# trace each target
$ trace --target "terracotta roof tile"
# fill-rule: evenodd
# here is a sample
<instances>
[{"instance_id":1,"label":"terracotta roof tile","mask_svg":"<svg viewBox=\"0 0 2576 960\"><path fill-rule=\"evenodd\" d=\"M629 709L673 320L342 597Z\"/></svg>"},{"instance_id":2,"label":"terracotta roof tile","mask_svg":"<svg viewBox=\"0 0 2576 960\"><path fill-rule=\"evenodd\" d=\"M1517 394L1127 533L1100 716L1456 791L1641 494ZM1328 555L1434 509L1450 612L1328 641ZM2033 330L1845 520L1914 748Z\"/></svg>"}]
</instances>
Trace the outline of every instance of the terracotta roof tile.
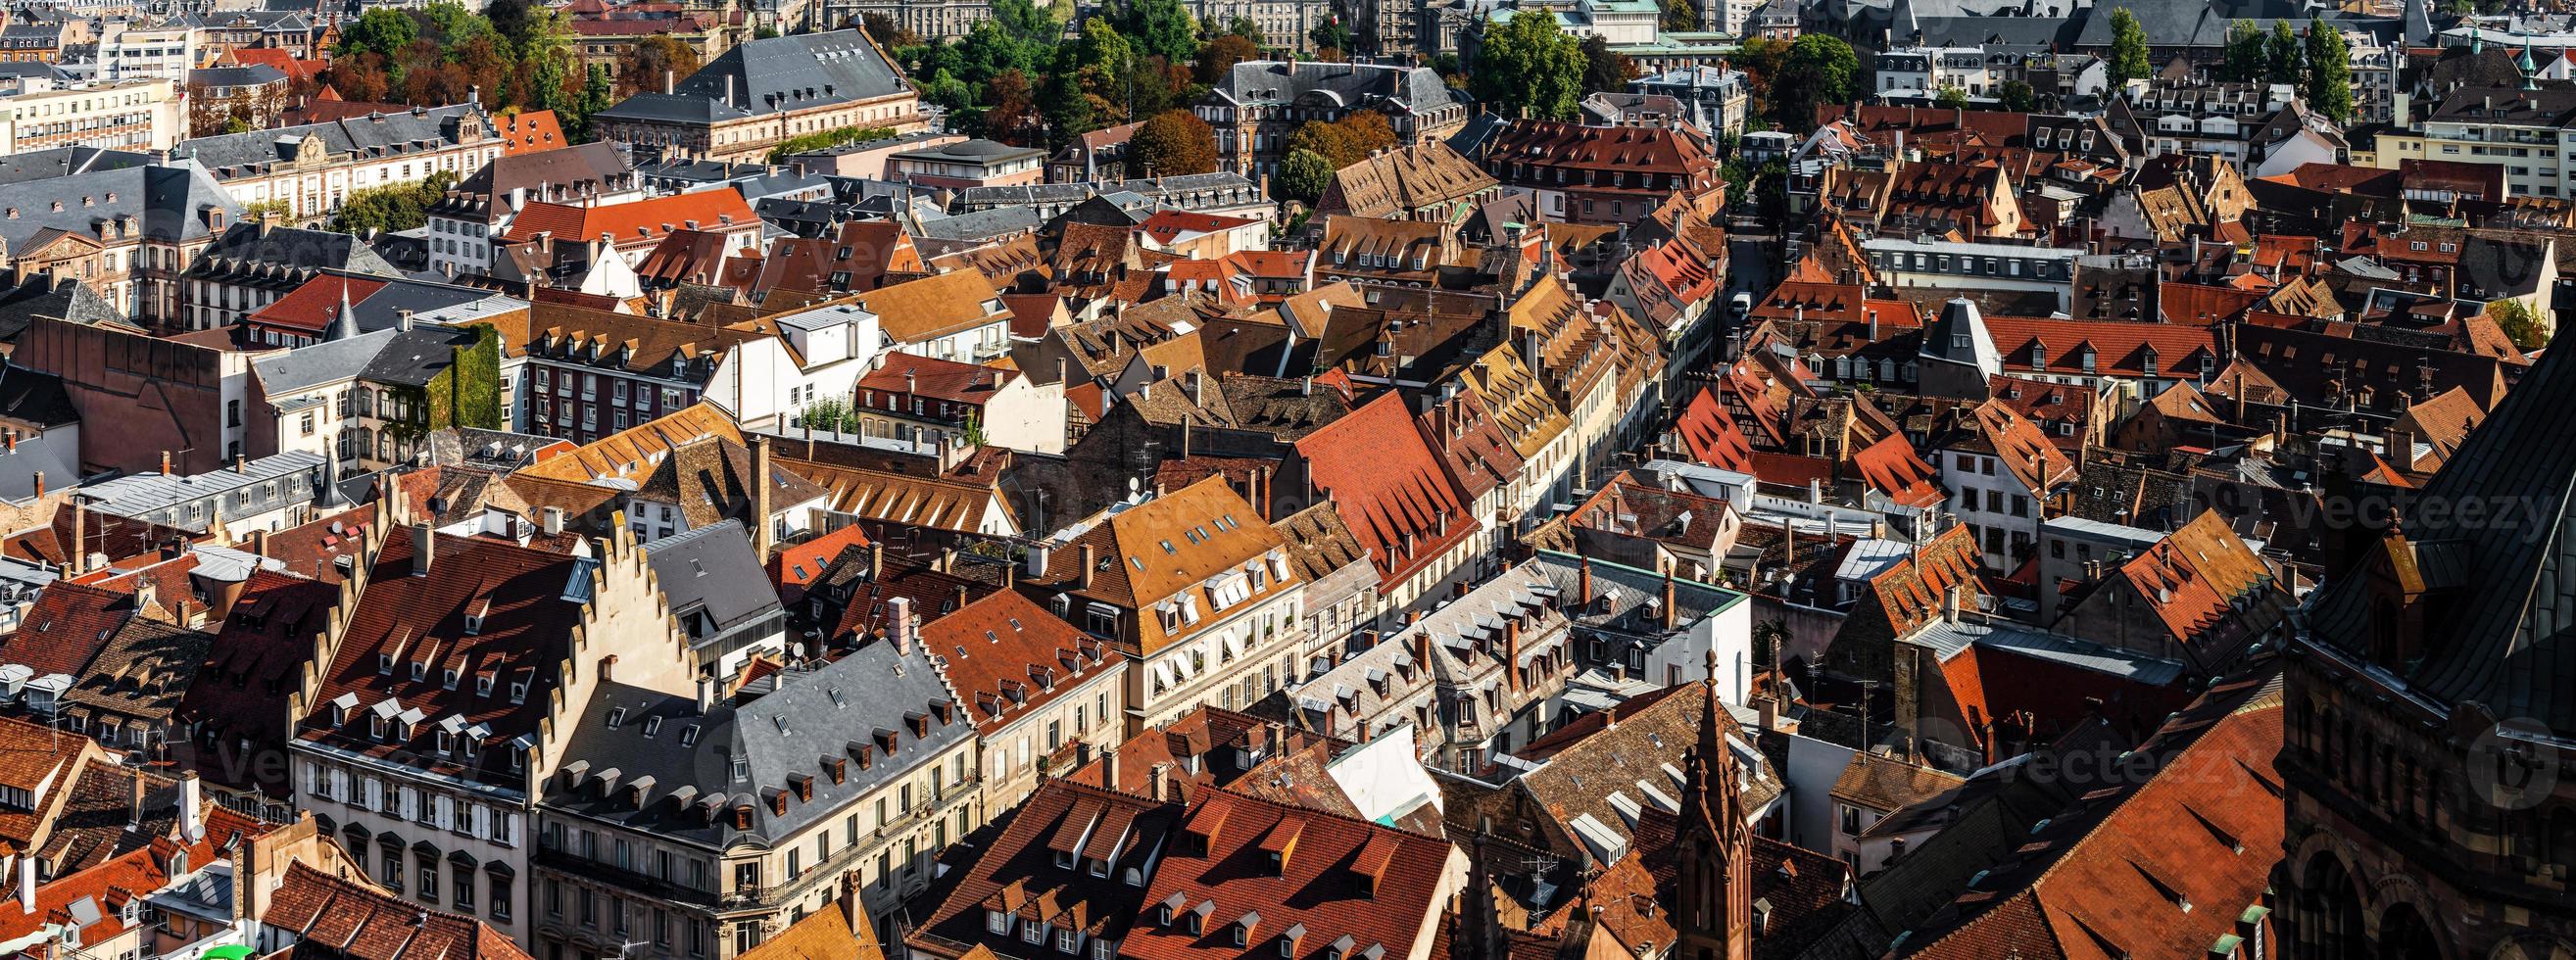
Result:
<instances>
[{"instance_id":1,"label":"terracotta roof tile","mask_svg":"<svg viewBox=\"0 0 2576 960\"><path fill-rule=\"evenodd\" d=\"M1433 561L1477 527L1464 490L1446 468L1441 456L1414 427L1403 398L1391 390L1353 410L1350 414L1297 442L1296 449L1309 466L1315 490L1334 500L1355 536L1369 548L1385 584L1399 583Z\"/></svg>"}]
</instances>

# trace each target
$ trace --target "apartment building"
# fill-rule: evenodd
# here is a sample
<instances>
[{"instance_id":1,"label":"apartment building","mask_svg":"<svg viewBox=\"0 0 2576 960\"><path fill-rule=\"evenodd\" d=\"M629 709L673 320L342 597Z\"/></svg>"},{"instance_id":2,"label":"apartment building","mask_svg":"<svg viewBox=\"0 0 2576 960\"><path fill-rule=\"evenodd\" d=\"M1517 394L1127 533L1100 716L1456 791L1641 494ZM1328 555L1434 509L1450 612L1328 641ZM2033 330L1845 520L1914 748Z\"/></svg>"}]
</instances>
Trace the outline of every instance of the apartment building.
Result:
<instances>
[{"instance_id":1,"label":"apartment building","mask_svg":"<svg viewBox=\"0 0 2576 960\"><path fill-rule=\"evenodd\" d=\"M1122 508L1033 555L1021 588L1057 615L1129 656L1125 735L1169 722L1202 705L1241 710L1302 673L1302 572L1262 513L1216 476Z\"/></svg>"},{"instance_id":2,"label":"apartment building","mask_svg":"<svg viewBox=\"0 0 2576 960\"><path fill-rule=\"evenodd\" d=\"M186 133L177 95L180 81L157 78L82 83L0 98L0 153L16 154L67 146L144 151L167 150Z\"/></svg>"},{"instance_id":3,"label":"apartment building","mask_svg":"<svg viewBox=\"0 0 2576 960\"><path fill-rule=\"evenodd\" d=\"M365 533L364 555L341 588L348 611L316 640L317 664L287 698L293 730L288 747L297 806L334 824L356 864L381 886L423 906L478 917L522 942L534 942L538 902L561 907L561 899L530 900L537 801L567 758L566 746L594 719L586 714L601 689L654 692L686 700L698 675L687 644L660 605L643 554L624 533L573 554L526 547L508 540L437 533L425 522L412 524L406 497L385 501Z\"/></svg>"},{"instance_id":4,"label":"apartment building","mask_svg":"<svg viewBox=\"0 0 2576 960\"><path fill-rule=\"evenodd\" d=\"M688 78L665 86L662 91L638 93L594 117L597 139L629 142L666 159L691 158L733 162L765 163L773 150L795 138L842 129L884 127L903 134L926 127L916 96L899 71L860 29L755 39L730 48Z\"/></svg>"},{"instance_id":5,"label":"apartment building","mask_svg":"<svg viewBox=\"0 0 2576 960\"><path fill-rule=\"evenodd\" d=\"M242 204L284 201L286 218L297 223L317 222L334 210L354 191L397 184L416 184L442 172L463 180L504 153L506 141L495 133L491 119L480 103L470 103L397 112L374 112L326 122L184 140L172 147L173 156L191 159L214 176Z\"/></svg>"},{"instance_id":6,"label":"apartment building","mask_svg":"<svg viewBox=\"0 0 2576 960\"><path fill-rule=\"evenodd\" d=\"M1295 129L1307 121L1336 121L1360 110L1382 111L1403 146L1444 139L1464 126L1474 107L1464 93L1448 87L1435 71L1420 67L1291 61L1257 60L1237 63L1192 109L1215 130L1221 168L1249 177L1274 172ZM1151 175L1155 171L1130 171L1130 175Z\"/></svg>"},{"instance_id":7,"label":"apartment building","mask_svg":"<svg viewBox=\"0 0 2576 960\"><path fill-rule=\"evenodd\" d=\"M981 744L983 804L988 811L1017 807L1047 775L1071 770L1095 751L1113 748L1124 740L1128 658L1104 639L1090 636L1017 592L1003 590L972 601L921 628L922 643L973 721Z\"/></svg>"},{"instance_id":8,"label":"apartment building","mask_svg":"<svg viewBox=\"0 0 2576 960\"><path fill-rule=\"evenodd\" d=\"M878 929L889 929L903 900L928 886L937 852L982 824L974 725L958 707L913 631L909 598L891 599L891 635L825 664L775 673L720 699L709 677L690 695L602 678L564 734L563 760L541 781L532 932L539 953L726 960L755 950L778 931L831 906L852 889Z\"/></svg>"},{"instance_id":9,"label":"apartment building","mask_svg":"<svg viewBox=\"0 0 2576 960\"><path fill-rule=\"evenodd\" d=\"M174 167L131 167L78 173L55 178L0 184L0 235L11 280L39 275L78 280L127 317L150 322L170 322L180 315L180 278L198 255L236 220L241 208L212 177L203 171Z\"/></svg>"}]
</instances>

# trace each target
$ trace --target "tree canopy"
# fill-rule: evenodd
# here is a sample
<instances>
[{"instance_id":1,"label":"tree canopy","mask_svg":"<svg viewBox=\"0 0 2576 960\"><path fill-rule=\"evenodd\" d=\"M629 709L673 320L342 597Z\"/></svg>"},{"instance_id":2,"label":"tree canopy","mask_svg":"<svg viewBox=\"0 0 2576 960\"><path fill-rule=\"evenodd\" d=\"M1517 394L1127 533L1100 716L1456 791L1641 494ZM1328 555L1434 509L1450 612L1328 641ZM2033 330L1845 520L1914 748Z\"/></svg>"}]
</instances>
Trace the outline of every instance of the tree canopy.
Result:
<instances>
[{"instance_id":1,"label":"tree canopy","mask_svg":"<svg viewBox=\"0 0 2576 960\"><path fill-rule=\"evenodd\" d=\"M2311 108L2338 123L2347 122L2354 109L2354 96L2351 78L2349 45L2340 31L2318 20L2311 26L2306 45L2308 68L2305 96Z\"/></svg>"},{"instance_id":2,"label":"tree canopy","mask_svg":"<svg viewBox=\"0 0 2576 960\"><path fill-rule=\"evenodd\" d=\"M2150 60L2148 40L2142 26L2131 11L2122 6L2111 13L2113 36L2108 67L2111 84L2115 90L2126 85L2129 80L2146 78L2152 74L2153 68Z\"/></svg>"},{"instance_id":3,"label":"tree canopy","mask_svg":"<svg viewBox=\"0 0 2576 960\"><path fill-rule=\"evenodd\" d=\"M1790 44L1769 87L1774 118L1783 128L1801 130L1814 126L1817 106L1850 103L1866 85L1857 55L1847 42L1825 34L1803 34Z\"/></svg>"},{"instance_id":4,"label":"tree canopy","mask_svg":"<svg viewBox=\"0 0 2576 960\"><path fill-rule=\"evenodd\" d=\"M1565 119L1573 117L1580 99L1586 64L1576 39L1562 31L1553 12L1530 7L1517 12L1502 27L1487 29L1469 72L1471 94L1481 101L1497 105L1510 115L1524 112L1532 118Z\"/></svg>"},{"instance_id":5,"label":"tree canopy","mask_svg":"<svg viewBox=\"0 0 2576 960\"><path fill-rule=\"evenodd\" d=\"M1129 176L1172 176L1214 172L1218 158L1212 129L1187 109L1171 109L1156 115L1144 123L1130 140L1126 158Z\"/></svg>"}]
</instances>

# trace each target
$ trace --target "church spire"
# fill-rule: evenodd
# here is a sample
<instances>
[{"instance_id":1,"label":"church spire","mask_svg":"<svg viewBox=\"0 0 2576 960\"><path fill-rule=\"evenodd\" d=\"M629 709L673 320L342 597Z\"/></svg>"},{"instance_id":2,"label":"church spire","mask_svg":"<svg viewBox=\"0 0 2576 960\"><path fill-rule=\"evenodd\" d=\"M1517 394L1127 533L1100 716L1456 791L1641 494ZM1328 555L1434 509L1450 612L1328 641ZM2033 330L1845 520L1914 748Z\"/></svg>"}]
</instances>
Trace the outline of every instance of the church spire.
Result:
<instances>
[{"instance_id":1,"label":"church spire","mask_svg":"<svg viewBox=\"0 0 2576 960\"><path fill-rule=\"evenodd\" d=\"M349 339L357 336L359 332L349 297L349 284L346 278L342 278L339 303L325 336L326 340L335 341Z\"/></svg>"},{"instance_id":2,"label":"church spire","mask_svg":"<svg viewBox=\"0 0 2576 960\"><path fill-rule=\"evenodd\" d=\"M1676 956L1699 960L1748 960L1751 940L1751 838L1737 765L1725 734L1736 725L1725 713L1715 680L1719 664L1714 648L1707 653L1700 729L1695 745L1688 751L1677 843L1679 868L1674 896L1675 924L1680 936Z\"/></svg>"}]
</instances>

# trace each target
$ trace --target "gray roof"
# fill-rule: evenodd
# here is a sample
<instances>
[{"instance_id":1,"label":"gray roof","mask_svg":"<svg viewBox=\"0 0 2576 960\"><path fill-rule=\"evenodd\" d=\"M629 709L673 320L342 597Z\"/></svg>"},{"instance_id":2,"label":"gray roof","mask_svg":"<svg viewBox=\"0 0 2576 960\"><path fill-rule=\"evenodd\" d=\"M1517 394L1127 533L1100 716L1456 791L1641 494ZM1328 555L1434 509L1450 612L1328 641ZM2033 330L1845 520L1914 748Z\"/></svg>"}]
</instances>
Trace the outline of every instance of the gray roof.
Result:
<instances>
[{"instance_id":1,"label":"gray roof","mask_svg":"<svg viewBox=\"0 0 2576 960\"><path fill-rule=\"evenodd\" d=\"M380 277L400 277L402 273L354 236L346 233L279 226L265 227L258 223L237 223L230 226L191 263L188 273L195 275L216 273L242 266L274 266L306 270L336 270Z\"/></svg>"},{"instance_id":2,"label":"gray roof","mask_svg":"<svg viewBox=\"0 0 2576 960\"><path fill-rule=\"evenodd\" d=\"M192 158L222 179L263 171L291 160L298 145L307 138L317 138L323 150L332 154L361 154L378 157L426 151L457 142L468 130L488 139L493 133L487 113L478 104L463 104L392 113L378 113L330 122L189 139L174 145L172 156Z\"/></svg>"},{"instance_id":3,"label":"gray roof","mask_svg":"<svg viewBox=\"0 0 2576 960\"><path fill-rule=\"evenodd\" d=\"M238 65L191 69L188 74L188 84L221 88L264 85L284 82L287 76L276 68L263 64Z\"/></svg>"},{"instance_id":4,"label":"gray roof","mask_svg":"<svg viewBox=\"0 0 2576 960\"><path fill-rule=\"evenodd\" d=\"M472 343L476 335L471 331L437 325L421 325L409 330L398 330L375 355L362 373L362 378L372 382L424 387L439 373L453 365L454 353L452 348Z\"/></svg>"},{"instance_id":5,"label":"gray roof","mask_svg":"<svg viewBox=\"0 0 2576 960\"><path fill-rule=\"evenodd\" d=\"M968 209L1012 205L1074 204L1103 193L1129 192L1193 210L1203 206L1261 202L1258 184L1234 172L1217 172L1143 179L1008 186L971 187L958 191L957 206Z\"/></svg>"},{"instance_id":6,"label":"gray roof","mask_svg":"<svg viewBox=\"0 0 2576 960\"><path fill-rule=\"evenodd\" d=\"M715 632L779 612L782 603L755 553L747 531L739 522L730 519L646 543L643 549L672 615L685 618L703 614L714 622Z\"/></svg>"},{"instance_id":7,"label":"gray roof","mask_svg":"<svg viewBox=\"0 0 2576 960\"><path fill-rule=\"evenodd\" d=\"M624 155L611 143L596 142L518 154L504 154L459 183L455 190L498 198L507 196L513 189L525 189L529 199L549 199L557 189L580 194L586 186L609 190L612 184L628 183L633 173Z\"/></svg>"},{"instance_id":8,"label":"gray roof","mask_svg":"<svg viewBox=\"0 0 2576 960\"><path fill-rule=\"evenodd\" d=\"M2077 37L2077 45L2086 48L2109 48L2114 37L2112 12L2118 9L2128 9L2137 20L2152 47L2223 47L2233 18L2205 0L2110 0L2092 8Z\"/></svg>"},{"instance_id":9,"label":"gray roof","mask_svg":"<svg viewBox=\"0 0 2576 960\"><path fill-rule=\"evenodd\" d=\"M13 342L37 316L49 317L86 325L108 322L124 322L127 318L89 286L73 279L49 280L40 276L14 288L0 289L0 342Z\"/></svg>"},{"instance_id":10,"label":"gray roof","mask_svg":"<svg viewBox=\"0 0 2576 960\"><path fill-rule=\"evenodd\" d=\"M565 746L559 772L541 785L541 803L550 808L615 823L706 848L723 849L738 843L773 844L842 811L861 797L910 776L974 733L972 723L952 706L946 723L932 705L952 703L950 692L919 646L899 652L891 642L875 642L821 668L780 673L778 689L748 702L721 702L701 716L693 699L603 680ZM729 815L710 822L697 808L714 796L723 807L750 806L752 829L738 831ZM823 762L848 757L845 781L835 783ZM811 777L812 801L795 799L793 777ZM775 813L767 799L789 789L784 817ZM625 795L642 785L641 804ZM915 721L926 724L927 736L915 736ZM740 776L735 776L731 758L741 758ZM885 750L880 738L892 738L894 750ZM613 775L611 790L599 789Z\"/></svg>"},{"instance_id":11,"label":"gray roof","mask_svg":"<svg viewBox=\"0 0 2576 960\"><path fill-rule=\"evenodd\" d=\"M751 40L731 48L674 87L674 94L640 93L603 112L611 118L708 121L822 107L894 95L907 90L901 75L859 29Z\"/></svg>"},{"instance_id":12,"label":"gray roof","mask_svg":"<svg viewBox=\"0 0 2576 960\"><path fill-rule=\"evenodd\" d=\"M31 60L17 61L0 61L0 77L23 79L32 78L43 78L67 85L77 79L54 64Z\"/></svg>"},{"instance_id":13,"label":"gray roof","mask_svg":"<svg viewBox=\"0 0 2576 960\"><path fill-rule=\"evenodd\" d=\"M396 333L388 329L337 340L329 340L259 358L253 361L253 371L260 381L265 395L274 398L291 396L302 391L360 376Z\"/></svg>"},{"instance_id":14,"label":"gray roof","mask_svg":"<svg viewBox=\"0 0 2576 960\"><path fill-rule=\"evenodd\" d=\"M946 240L984 240L1034 230L1044 221L1034 208L1023 206L1008 206L922 221L918 234L924 238Z\"/></svg>"},{"instance_id":15,"label":"gray roof","mask_svg":"<svg viewBox=\"0 0 2576 960\"><path fill-rule=\"evenodd\" d=\"M0 183L0 238L13 254L28 248L28 242L46 229L97 236L103 231L112 233L119 216L133 216L144 236L157 240L182 241L201 239L210 235L204 210L218 206L235 218L241 209L207 172L185 165L162 167L133 167L104 169L45 179Z\"/></svg>"},{"instance_id":16,"label":"gray roof","mask_svg":"<svg viewBox=\"0 0 2576 960\"><path fill-rule=\"evenodd\" d=\"M1937 619L1905 640L1932 650L1944 662L1973 647L2006 651L2151 686L2163 686L2178 681L2186 669L2181 662L2116 648L2084 639L1976 616L1963 616L1955 620Z\"/></svg>"},{"instance_id":17,"label":"gray roof","mask_svg":"<svg viewBox=\"0 0 2576 960\"><path fill-rule=\"evenodd\" d=\"M1240 105L1306 106L1327 109L1354 109L1364 107L1424 113L1440 107L1471 103L1464 93L1448 86L1436 71L1423 67L1258 60L1240 62L1210 90L1209 96Z\"/></svg>"},{"instance_id":18,"label":"gray roof","mask_svg":"<svg viewBox=\"0 0 2576 960\"><path fill-rule=\"evenodd\" d=\"M1666 577L1652 571L1596 559L1589 561L1595 593L1593 597L1577 597L1585 558L1556 551L1541 551L1528 563L1547 576L1566 604L1587 605L1606 598L1606 604L1586 607L1575 619L1592 630L1651 634L1662 633L1659 612L1649 617L1649 603L1660 609ZM1683 630L1702 619L1745 600L1747 595L1729 589L1688 579L1673 578L1676 621Z\"/></svg>"},{"instance_id":19,"label":"gray roof","mask_svg":"<svg viewBox=\"0 0 2576 960\"><path fill-rule=\"evenodd\" d=\"M305 451L289 451L243 462L239 470L225 469L189 476L174 476L157 473L129 475L84 487L94 510L121 516L144 516L154 511L313 470L325 464L323 456Z\"/></svg>"}]
</instances>

